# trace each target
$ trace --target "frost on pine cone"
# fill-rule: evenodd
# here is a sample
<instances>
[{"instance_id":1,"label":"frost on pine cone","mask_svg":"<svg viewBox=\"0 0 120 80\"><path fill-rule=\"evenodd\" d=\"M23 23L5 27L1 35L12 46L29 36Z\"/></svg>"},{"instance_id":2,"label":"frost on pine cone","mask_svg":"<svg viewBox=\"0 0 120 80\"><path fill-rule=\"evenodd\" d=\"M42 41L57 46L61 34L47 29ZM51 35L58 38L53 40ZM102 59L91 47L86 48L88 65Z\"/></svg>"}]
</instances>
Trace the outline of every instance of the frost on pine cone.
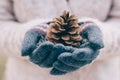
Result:
<instances>
[{"instance_id":1,"label":"frost on pine cone","mask_svg":"<svg viewBox=\"0 0 120 80\"><path fill-rule=\"evenodd\" d=\"M50 25L47 31L47 35L46 36L47 40L53 42L54 44L61 43L67 46L71 46L78 47L80 46L80 41L82 41L82 38L79 33L81 29L79 25L78 24L78 20L75 15L71 15L70 17L69 12L65 11L64 11L62 15L60 17L56 18L54 18L52 23Z\"/></svg>"}]
</instances>

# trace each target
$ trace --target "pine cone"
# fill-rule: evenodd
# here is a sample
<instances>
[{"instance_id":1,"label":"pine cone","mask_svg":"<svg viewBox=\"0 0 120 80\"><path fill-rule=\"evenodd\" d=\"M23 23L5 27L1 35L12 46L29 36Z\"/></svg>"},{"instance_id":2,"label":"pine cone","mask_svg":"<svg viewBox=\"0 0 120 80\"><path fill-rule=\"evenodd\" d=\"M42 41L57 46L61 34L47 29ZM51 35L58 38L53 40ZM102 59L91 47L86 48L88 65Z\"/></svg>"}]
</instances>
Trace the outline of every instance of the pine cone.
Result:
<instances>
[{"instance_id":1,"label":"pine cone","mask_svg":"<svg viewBox=\"0 0 120 80\"><path fill-rule=\"evenodd\" d=\"M71 15L70 17L69 12L65 11L64 11L62 15L60 17L56 18L53 19L53 23L51 23L47 31L47 35L46 36L47 40L48 40L56 44L57 43L61 43L67 46L71 46L78 47L80 46L80 41L82 41L82 38L79 33L81 29L79 25L78 24L78 20L75 15Z\"/></svg>"}]
</instances>

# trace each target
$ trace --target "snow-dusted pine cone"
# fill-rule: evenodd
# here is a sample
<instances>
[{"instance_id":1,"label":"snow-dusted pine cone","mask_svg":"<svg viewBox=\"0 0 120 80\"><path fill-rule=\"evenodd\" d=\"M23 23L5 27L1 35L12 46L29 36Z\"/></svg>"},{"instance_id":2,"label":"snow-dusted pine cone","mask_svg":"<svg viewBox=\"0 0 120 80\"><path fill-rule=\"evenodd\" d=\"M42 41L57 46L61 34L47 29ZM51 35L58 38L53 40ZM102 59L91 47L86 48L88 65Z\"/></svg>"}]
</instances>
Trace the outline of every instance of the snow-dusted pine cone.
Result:
<instances>
[{"instance_id":1,"label":"snow-dusted pine cone","mask_svg":"<svg viewBox=\"0 0 120 80\"><path fill-rule=\"evenodd\" d=\"M78 20L75 15L69 15L69 12L65 11L64 11L60 17L56 18L53 19L53 24L52 22L47 30L47 34L46 36L47 40L52 42L56 44L57 43L61 43L67 46L71 46L78 47L80 46L80 42L82 39L82 38L79 33L81 29L79 25L78 24Z\"/></svg>"}]
</instances>

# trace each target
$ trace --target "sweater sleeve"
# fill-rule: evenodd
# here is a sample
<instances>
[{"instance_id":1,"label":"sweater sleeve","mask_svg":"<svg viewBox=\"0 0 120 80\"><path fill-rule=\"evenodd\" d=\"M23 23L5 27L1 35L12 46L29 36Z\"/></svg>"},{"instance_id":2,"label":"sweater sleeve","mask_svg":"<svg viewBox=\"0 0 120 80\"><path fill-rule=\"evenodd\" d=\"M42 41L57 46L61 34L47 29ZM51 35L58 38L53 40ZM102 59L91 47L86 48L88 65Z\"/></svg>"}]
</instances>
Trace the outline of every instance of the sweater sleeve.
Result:
<instances>
[{"instance_id":1,"label":"sweater sleeve","mask_svg":"<svg viewBox=\"0 0 120 80\"><path fill-rule=\"evenodd\" d=\"M2 53L10 56L11 54L11 56L18 55L16 56L21 55L20 51L21 53L21 45L24 38L25 33L30 29L33 28L38 25L41 24L42 21L39 19L38 20L34 20L26 23L21 24L23 23L19 23L12 21L1 21L0 19L0 53Z\"/></svg>"},{"instance_id":2,"label":"sweater sleeve","mask_svg":"<svg viewBox=\"0 0 120 80\"><path fill-rule=\"evenodd\" d=\"M120 24L119 26L115 24L112 23L112 20L111 22L107 21L105 22L101 22L97 20L89 18L83 18L85 19L80 19L79 22L91 21L98 25L99 28L101 29L103 37L104 48L102 49L101 50L100 54L96 60L100 60L109 59L111 58L120 56L120 46L119 48L120 44L120 30L119 32L120 28Z\"/></svg>"}]
</instances>

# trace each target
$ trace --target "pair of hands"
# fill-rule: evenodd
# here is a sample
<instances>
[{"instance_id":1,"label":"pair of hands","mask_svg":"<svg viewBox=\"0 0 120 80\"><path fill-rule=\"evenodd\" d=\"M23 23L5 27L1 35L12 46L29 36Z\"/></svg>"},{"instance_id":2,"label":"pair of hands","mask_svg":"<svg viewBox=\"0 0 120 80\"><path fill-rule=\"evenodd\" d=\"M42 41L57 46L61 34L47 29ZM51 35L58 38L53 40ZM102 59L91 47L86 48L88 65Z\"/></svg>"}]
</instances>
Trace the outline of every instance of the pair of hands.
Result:
<instances>
[{"instance_id":1,"label":"pair of hands","mask_svg":"<svg viewBox=\"0 0 120 80\"><path fill-rule=\"evenodd\" d=\"M56 44L56 45L50 42L45 40L45 37L46 33L40 28L36 28L32 29L27 32L26 32L24 40L22 46L22 56L29 56L30 61L42 67L44 67L48 68L52 67L51 71L49 72L53 75L62 75L76 70L92 62L99 54L99 50L102 48L103 48L102 34L99 28L93 23L85 23L82 28L83 28L80 34L83 38L87 40L87 42L86 42L81 45L80 44L80 48L76 48L71 46L65 46L62 44ZM43 27L43 25L39 26L42 27Z\"/></svg>"}]
</instances>

